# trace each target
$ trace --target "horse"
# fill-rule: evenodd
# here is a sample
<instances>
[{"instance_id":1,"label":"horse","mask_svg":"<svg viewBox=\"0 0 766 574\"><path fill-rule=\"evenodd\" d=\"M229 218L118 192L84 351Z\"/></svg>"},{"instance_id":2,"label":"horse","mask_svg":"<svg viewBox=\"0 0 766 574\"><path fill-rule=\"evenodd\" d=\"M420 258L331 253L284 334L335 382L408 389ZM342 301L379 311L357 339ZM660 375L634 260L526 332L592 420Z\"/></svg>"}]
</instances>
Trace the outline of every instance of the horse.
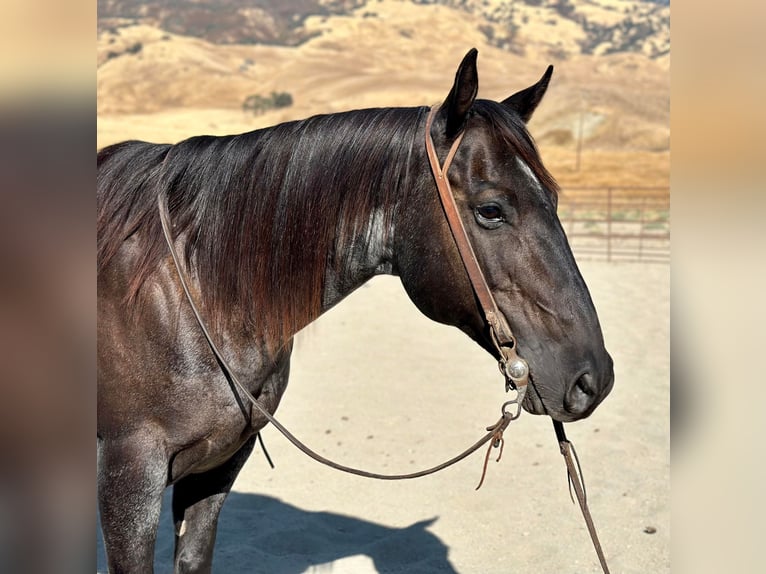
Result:
<instances>
[{"instance_id":1,"label":"horse","mask_svg":"<svg viewBox=\"0 0 766 574\"><path fill-rule=\"evenodd\" d=\"M98 309L98 398L97 433L99 510L109 572L151 573L163 491L172 485L172 511L175 528L174 572L211 572L218 514L266 419L260 408L273 415L287 386L294 334L379 273L398 276L409 298L429 319L458 328L497 359L498 352L442 209L423 143L429 106L354 110L311 117L237 135L192 137L174 145L129 141L105 147L97 155ZM566 423L589 416L611 390L614 379L612 360L605 347L598 317L557 215L558 184L543 164L527 124L550 84L551 65L539 81L501 101L478 99L477 50L471 49L462 60L445 100L434 113L429 131L440 160L461 136L448 176L466 232L504 322L514 330L517 350L529 365L529 389L521 406L528 412ZM194 298L229 366L260 406L255 410L222 369L196 321L165 241L157 206L160 195L166 199L174 240Z\"/></svg>"}]
</instances>

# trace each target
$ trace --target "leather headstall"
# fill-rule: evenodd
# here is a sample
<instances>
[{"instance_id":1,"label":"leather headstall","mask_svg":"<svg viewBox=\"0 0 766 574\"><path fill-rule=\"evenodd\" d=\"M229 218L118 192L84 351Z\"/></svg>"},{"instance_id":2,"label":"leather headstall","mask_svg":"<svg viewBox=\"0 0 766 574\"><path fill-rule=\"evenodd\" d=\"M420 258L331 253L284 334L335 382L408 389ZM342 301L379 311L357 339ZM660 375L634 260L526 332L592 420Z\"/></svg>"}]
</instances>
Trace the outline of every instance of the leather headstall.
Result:
<instances>
[{"instance_id":1,"label":"leather headstall","mask_svg":"<svg viewBox=\"0 0 766 574\"><path fill-rule=\"evenodd\" d=\"M460 132L455 138L446 157L444 164L440 164L431 133L432 123L440 108L433 107L430 112L426 121L425 138L426 149L430 165L438 190L441 203L462 261L489 328L490 337L497 352L501 373L506 377L506 389L516 389L519 394L518 401L521 402L528 383L529 369L525 360L518 356L516 349L516 340L507 322L499 310L474 251L458 209L447 173L465 132Z\"/></svg>"}]
</instances>

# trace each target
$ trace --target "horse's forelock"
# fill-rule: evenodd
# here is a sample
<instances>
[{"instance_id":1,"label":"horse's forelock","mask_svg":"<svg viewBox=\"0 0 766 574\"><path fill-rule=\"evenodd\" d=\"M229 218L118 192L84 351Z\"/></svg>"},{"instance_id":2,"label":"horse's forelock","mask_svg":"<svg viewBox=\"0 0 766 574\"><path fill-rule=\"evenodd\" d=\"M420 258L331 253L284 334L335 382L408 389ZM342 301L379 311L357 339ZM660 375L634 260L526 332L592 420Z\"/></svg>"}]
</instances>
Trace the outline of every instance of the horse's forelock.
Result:
<instances>
[{"instance_id":1,"label":"horse's forelock","mask_svg":"<svg viewBox=\"0 0 766 574\"><path fill-rule=\"evenodd\" d=\"M502 104L487 100L477 100L474 105L474 111L488 122L495 134L529 167L545 189L555 197L561 189L555 179L542 162L538 149L522 118Z\"/></svg>"}]
</instances>

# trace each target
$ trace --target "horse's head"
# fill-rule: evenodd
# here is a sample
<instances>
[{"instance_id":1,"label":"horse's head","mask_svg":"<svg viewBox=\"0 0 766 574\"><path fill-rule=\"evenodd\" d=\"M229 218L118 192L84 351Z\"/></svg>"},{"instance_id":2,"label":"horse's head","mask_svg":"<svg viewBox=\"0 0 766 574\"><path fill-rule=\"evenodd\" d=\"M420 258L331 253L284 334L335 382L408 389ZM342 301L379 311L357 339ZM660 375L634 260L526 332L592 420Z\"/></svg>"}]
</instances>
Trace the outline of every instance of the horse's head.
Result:
<instances>
[{"instance_id":1,"label":"horse's head","mask_svg":"<svg viewBox=\"0 0 766 574\"><path fill-rule=\"evenodd\" d=\"M546 91L553 68L549 68L538 83L499 102L476 100L478 85L475 49L467 54L457 72L454 85L434 121L430 132L442 162L457 134L465 133L447 174L470 242L500 311L516 336L518 353L529 363L531 384L524 401L524 409L565 422L587 417L611 390L613 383L613 363L605 348L597 314L556 213L557 203L556 184L543 165L525 126ZM396 218L396 268L411 299L430 319L457 326L496 356L496 350L447 223L423 149L423 173L418 186Z\"/></svg>"}]
</instances>

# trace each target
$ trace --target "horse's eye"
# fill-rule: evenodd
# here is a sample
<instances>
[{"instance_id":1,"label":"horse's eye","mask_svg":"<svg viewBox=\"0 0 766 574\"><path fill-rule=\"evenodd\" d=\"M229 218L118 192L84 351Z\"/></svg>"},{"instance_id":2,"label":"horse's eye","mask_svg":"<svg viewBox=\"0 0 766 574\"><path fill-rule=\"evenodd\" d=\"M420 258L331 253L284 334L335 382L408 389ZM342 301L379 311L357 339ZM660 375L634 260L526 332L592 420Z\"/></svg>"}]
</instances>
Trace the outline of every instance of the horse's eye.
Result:
<instances>
[{"instance_id":1,"label":"horse's eye","mask_svg":"<svg viewBox=\"0 0 766 574\"><path fill-rule=\"evenodd\" d=\"M475 208L476 217L478 222L485 227L490 228L495 228L501 225L504 221L503 212L500 206L494 203L486 203Z\"/></svg>"},{"instance_id":2,"label":"horse's eye","mask_svg":"<svg viewBox=\"0 0 766 574\"><path fill-rule=\"evenodd\" d=\"M481 216L488 220L499 219L502 217L502 212L498 205L492 204L487 204L478 207L477 210Z\"/></svg>"}]
</instances>

